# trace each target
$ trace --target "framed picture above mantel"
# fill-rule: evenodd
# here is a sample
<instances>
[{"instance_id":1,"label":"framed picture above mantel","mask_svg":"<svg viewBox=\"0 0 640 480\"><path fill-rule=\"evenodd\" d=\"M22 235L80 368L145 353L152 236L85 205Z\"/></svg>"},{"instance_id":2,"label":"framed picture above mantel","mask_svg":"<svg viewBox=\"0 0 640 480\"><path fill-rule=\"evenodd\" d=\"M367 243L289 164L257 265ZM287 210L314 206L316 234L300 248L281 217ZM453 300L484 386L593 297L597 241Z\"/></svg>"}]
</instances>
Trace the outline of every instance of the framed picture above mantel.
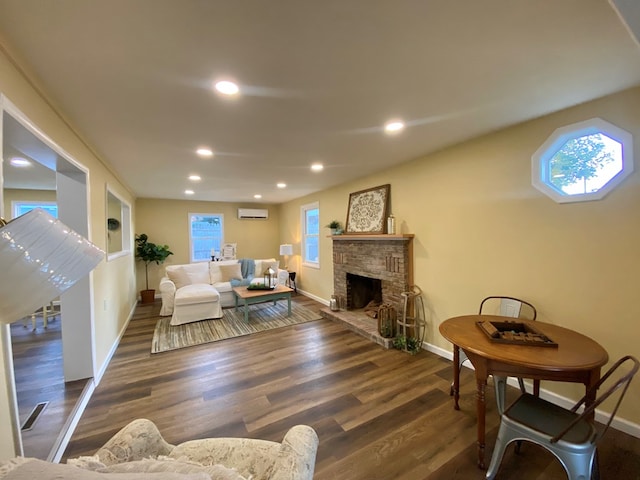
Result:
<instances>
[{"instance_id":1,"label":"framed picture above mantel","mask_svg":"<svg viewBox=\"0 0 640 480\"><path fill-rule=\"evenodd\" d=\"M383 185L356 192L350 194L345 233L346 235L373 234L384 234L385 230L390 194L390 184Z\"/></svg>"}]
</instances>

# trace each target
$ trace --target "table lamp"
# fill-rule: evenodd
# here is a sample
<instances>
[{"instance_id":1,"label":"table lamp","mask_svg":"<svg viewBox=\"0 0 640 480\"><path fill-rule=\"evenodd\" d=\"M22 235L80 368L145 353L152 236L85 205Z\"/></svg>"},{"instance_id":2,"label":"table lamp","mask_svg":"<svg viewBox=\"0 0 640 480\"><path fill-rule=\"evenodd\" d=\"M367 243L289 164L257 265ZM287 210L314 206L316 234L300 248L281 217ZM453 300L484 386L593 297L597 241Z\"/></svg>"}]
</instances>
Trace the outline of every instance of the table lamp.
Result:
<instances>
[{"instance_id":1,"label":"table lamp","mask_svg":"<svg viewBox=\"0 0 640 480\"><path fill-rule=\"evenodd\" d=\"M79 234L40 208L37 208L9 222L0 219L0 298L0 323L7 324L21 319L47 304L68 289L97 266L104 257L104 252Z\"/></svg>"},{"instance_id":2,"label":"table lamp","mask_svg":"<svg viewBox=\"0 0 640 480\"><path fill-rule=\"evenodd\" d=\"M293 251L292 244L281 244L280 247L279 251L280 255L285 257L285 264L284 269L288 271L288 264L287 266L288 261L287 257L293 254Z\"/></svg>"}]
</instances>

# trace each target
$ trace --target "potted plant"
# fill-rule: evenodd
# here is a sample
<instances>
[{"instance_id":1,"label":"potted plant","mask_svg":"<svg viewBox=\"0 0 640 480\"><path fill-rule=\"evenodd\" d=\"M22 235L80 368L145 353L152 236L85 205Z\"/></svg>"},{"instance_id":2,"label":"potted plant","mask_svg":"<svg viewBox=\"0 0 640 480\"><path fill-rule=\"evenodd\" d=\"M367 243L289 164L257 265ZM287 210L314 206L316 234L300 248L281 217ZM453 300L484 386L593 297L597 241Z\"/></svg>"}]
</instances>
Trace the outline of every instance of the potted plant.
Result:
<instances>
[{"instance_id":1,"label":"potted plant","mask_svg":"<svg viewBox=\"0 0 640 480\"><path fill-rule=\"evenodd\" d=\"M136 244L136 258L142 260L145 265L145 269L146 289L141 291L141 303L153 303L155 296L155 289L149 289L148 270L149 263L155 262L158 266L165 261L169 255L173 254L167 245L158 245L148 241L148 236L145 234L141 234L136 236L135 240Z\"/></svg>"},{"instance_id":2,"label":"potted plant","mask_svg":"<svg viewBox=\"0 0 640 480\"><path fill-rule=\"evenodd\" d=\"M337 235L342 233L342 228L340 222L336 220L333 220L326 226L331 229L331 234L333 235Z\"/></svg>"},{"instance_id":3,"label":"potted plant","mask_svg":"<svg viewBox=\"0 0 640 480\"><path fill-rule=\"evenodd\" d=\"M420 340L416 338L411 336L407 336L400 334L395 337L392 342L393 347L399 350L406 351L412 355L416 355L421 349L421 344Z\"/></svg>"}]
</instances>

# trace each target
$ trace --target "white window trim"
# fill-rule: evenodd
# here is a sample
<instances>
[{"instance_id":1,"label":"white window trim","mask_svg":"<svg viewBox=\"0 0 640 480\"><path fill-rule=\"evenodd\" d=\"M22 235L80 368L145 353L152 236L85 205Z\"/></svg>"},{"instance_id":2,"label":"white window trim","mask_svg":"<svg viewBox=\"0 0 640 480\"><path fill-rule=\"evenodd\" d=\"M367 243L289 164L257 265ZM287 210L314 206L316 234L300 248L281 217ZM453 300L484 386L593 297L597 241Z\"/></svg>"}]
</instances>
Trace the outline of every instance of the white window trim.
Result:
<instances>
[{"instance_id":1,"label":"white window trim","mask_svg":"<svg viewBox=\"0 0 640 480\"><path fill-rule=\"evenodd\" d=\"M224 236L225 235L224 228L224 214L220 213L188 213L188 224L189 246L189 253L190 263L198 263L212 260L210 258L206 260L197 260L193 258L194 255L191 222L192 216L215 216L220 217L221 223L222 238L221 239L221 246L225 243Z\"/></svg>"},{"instance_id":2,"label":"white window trim","mask_svg":"<svg viewBox=\"0 0 640 480\"><path fill-rule=\"evenodd\" d=\"M556 129L532 156L532 185L537 189L558 203L567 203L600 200L619 185L622 181L632 173L634 168L633 149L633 138L630 133L600 118L593 118L585 121L569 125ZM546 183L548 173L547 170L549 161L566 142L571 139L598 133L602 133L622 144L622 170L597 192L571 195L564 195Z\"/></svg>"},{"instance_id":3,"label":"white window trim","mask_svg":"<svg viewBox=\"0 0 640 480\"><path fill-rule=\"evenodd\" d=\"M119 252L107 253L107 262L111 261L124 256L131 255L132 251L132 243L131 234L132 230L131 225L131 205L121 197L106 184L105 203L105 217L108 218L108 198L110 194L121 202L121 222L122 248ZM106 236L105 241L106 249L108 252L108 230L106 230ZM108 220L105 219L105 227Z\"/></svg>"},{"instance_id":4,"label":"white window trim","mask_svg":"<svg viewBox=\"0 0 640 480\"><path fill-rule=\"evenodd\" d=\"M57 206L57 202L53 201L27 201L15 200L11 202L11 219L16 218L18 215L17 210L19 205L34 205L41 206L39 205L53 206Z\"/></svg>"},{"instance_id":5,"label":"white window trim","mask_svg":"<svg viewBox=\"0 0 640 480\"><path fill-rule=\"evenodd\" d=\"M318 233L318 262L313 262L306 260L306 240L307 236L306 229L306 212L309 210L318 209L319 213L319 202L314 202L312 203L303 205L300 207L301 215L301 231L302 243L301 247L302 265L306 267L318 269L320 268L320 230Z\"/></svg>"}]
</instances>

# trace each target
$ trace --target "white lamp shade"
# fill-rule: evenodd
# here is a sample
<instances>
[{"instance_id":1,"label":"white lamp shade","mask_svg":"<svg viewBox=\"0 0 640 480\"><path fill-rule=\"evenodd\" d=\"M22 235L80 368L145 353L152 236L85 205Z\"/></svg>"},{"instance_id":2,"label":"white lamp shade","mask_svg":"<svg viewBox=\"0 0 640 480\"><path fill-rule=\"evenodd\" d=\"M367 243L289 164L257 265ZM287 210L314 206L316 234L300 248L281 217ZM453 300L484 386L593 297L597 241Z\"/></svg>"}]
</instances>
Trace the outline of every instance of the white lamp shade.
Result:
<instances>
[{"instance_id":1,"label":"white lamp shade","mask_svg":"<svg viewBox=\"0 0 640 480\"><path fill-rule=\"evenodd\" d=\"M104 257L104 252L79 234L41 209L37 208L13 220L0 229L0 323L12 323L32 313L58 296L95 268Z\"/></svg>"},{"instance_id":2,"label":"white lamp shade","mask_svg":"<svg viewBox=\"0 0 640 480\"><path fill-rule=\"evenodd\" d=\"M280 255L292 255L293 253L293 249L291 244L283 244L281 245L280 246L280 252L279 250Z\"/></svg>"}]
</instances>

